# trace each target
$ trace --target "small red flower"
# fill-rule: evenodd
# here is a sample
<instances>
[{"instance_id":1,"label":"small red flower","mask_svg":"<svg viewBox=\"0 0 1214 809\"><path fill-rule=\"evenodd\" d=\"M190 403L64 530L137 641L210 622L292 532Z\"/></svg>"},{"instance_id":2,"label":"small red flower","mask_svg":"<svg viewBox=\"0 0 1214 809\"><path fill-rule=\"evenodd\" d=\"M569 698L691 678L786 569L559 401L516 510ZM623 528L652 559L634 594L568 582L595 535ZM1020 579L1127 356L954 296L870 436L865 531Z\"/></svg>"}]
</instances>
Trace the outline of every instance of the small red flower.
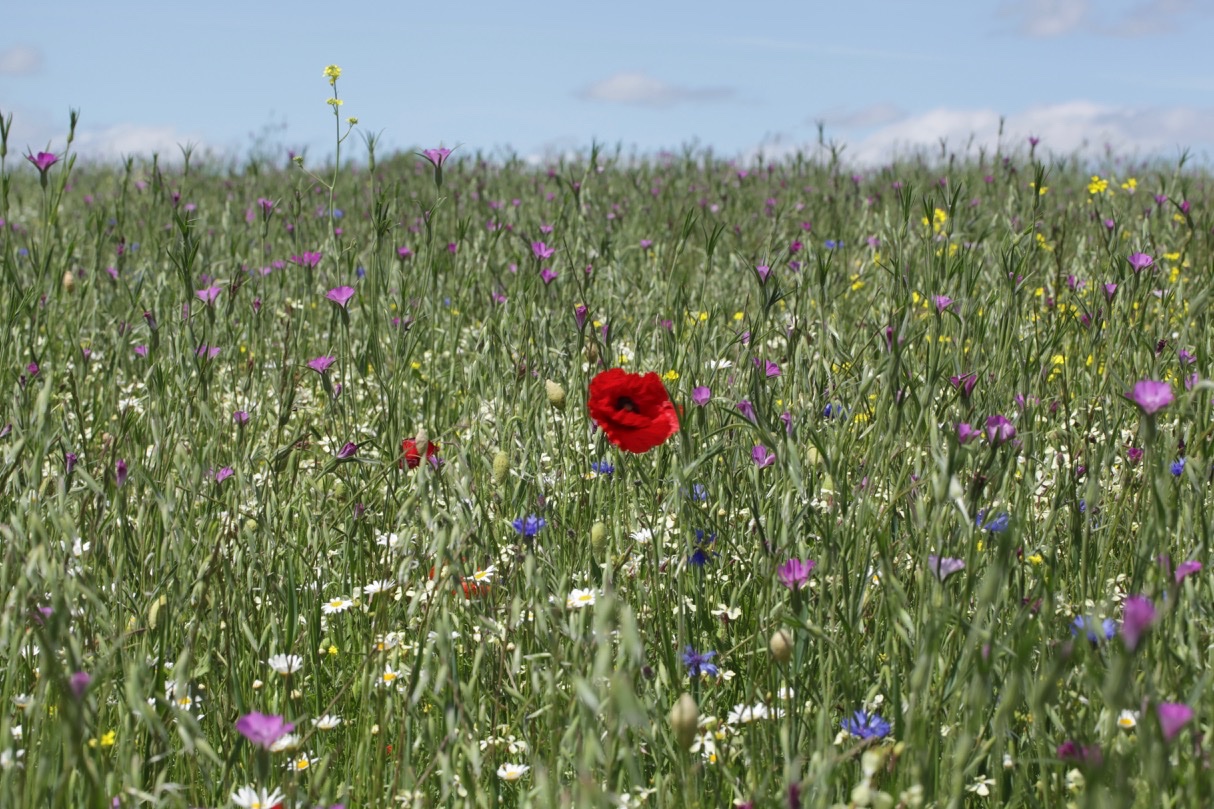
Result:
<instances>
[{"instance_id":1,"label":"small red flower","mask_svg":"<svg viewBox=\"0 0 1214 809\"><path fill-rule=\"evenodd\" d=\"M628 373L618 367L597 374L589 385L589 413L613 444L628 452L643 453L663 443L679 429L678 416L659 375L652 372L643 375Z\"/></svg>"},{"instance_id":2,"label":"small red flower","mask_svg":"<svg viewBox=\"0 0 1214 809\"><path fill-rule=\"evenodd\" d=\"M407 464L409 469L413 469L419 466L422 458L422 454L415 439L410 438L402 441L401 446L401 452L403 457L398 466L403 470ZM435 442L427 442L425 453L427 460L436 456L439 448Z\"/></svg>"}]
</instances>

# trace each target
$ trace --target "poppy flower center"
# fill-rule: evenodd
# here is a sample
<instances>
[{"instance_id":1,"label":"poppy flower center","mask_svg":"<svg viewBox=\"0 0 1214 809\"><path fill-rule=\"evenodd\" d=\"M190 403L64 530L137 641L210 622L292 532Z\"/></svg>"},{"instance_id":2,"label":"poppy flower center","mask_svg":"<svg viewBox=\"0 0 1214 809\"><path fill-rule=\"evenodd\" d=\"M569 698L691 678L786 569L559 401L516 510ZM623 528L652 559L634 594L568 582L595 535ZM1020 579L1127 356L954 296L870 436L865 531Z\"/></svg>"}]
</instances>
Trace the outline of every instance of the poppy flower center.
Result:
<instances>
[{"instance_id":1,"label":"poppy flower center","mask_svg":"<svg viewBox=\"0 0 1214 809\"><path fill-rule=\"evenodd\" d=\"M634 402L629 397L621 396L616 399L615 406L616 410L620 410L634 413L639 411Z\"/></svg>"}]
</instances>

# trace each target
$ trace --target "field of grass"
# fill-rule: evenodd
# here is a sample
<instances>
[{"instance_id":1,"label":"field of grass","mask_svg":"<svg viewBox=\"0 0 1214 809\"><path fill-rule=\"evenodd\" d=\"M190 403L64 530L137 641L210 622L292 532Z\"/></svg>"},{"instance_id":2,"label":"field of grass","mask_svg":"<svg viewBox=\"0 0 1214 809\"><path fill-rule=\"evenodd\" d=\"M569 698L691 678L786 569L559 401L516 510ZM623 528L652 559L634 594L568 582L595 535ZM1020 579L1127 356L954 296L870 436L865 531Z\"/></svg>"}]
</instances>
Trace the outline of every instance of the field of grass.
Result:
<instances>
[{"instance_id":1,"label":"field of grass","mask_svg":"<svg viewBox=\"0 0 1214 809\"><path fill-rule=\"evenodd\" d=\"M700 150L640 158L595 146L578 159L535 165L475 152L374 155L353 135L336 164L136 160L107 168L8 147L0 169L0 375L0 588L0 805L7 807L834 807L1197 807L1214 803L1210 487L1214 453L1211 217L1209 175L1177 164L1063 158L1018 142L995 154L922 156L855 171L828 147L794 157L729 161Z\"/></svg>"}]
</instances>

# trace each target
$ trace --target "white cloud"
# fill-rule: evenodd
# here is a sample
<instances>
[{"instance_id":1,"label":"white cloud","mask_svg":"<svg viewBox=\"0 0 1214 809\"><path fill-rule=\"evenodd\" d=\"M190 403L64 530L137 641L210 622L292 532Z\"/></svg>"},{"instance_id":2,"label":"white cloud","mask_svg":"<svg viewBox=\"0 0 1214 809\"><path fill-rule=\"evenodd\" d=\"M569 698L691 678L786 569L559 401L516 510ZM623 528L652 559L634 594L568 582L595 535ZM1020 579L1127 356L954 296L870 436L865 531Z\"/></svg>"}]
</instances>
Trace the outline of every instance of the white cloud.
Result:
<instances>
[{"instance_id":1,"label":"white cloud","mask_svg":"<svg viewBox=\"0 0 1214 809\"><path fill-rule=\"evenodd\" d=\"M181 146L194 145L194 156L199 157L207 150L198 137L192 137L170 126L149 126L129 123L109 126L98 129L83 129L78 132L73 147L83 158L97 160L115 160L125 156L139 156L150 157L153 152L158 153L162 160L172 162L182 158Z\"/></svg>"},{"instance_id":2,"label":"white cloud","mask_svg":"<svg viewBox=\"0 0 1214 809\"><path fill-rule=\"evenodd\" d=\"M1014 21L1016 29L1021 33L1034 38L1052 38L1068 34L1082 27L1089 13L1089 0L1010 0L999 7L999 14Z\"/></svg>"},{"instance_id":3,"label":"white cloud","mask_svg":"<svg viewBox=\"0 0 1214 809\"><path fill-rule=\"evenodd\" d=\"M827 127L847 130L864 129L889 124L902 119L905 115L904 111L892 103L885 102L870 105L856 109L841 109L829 110L813 120L815 124L820 119Z\"/></svg>"},{"instance_id":4,"label":"white cloud","mask_svg":"<svg viewBox=\"0 0 1214 809\"><path fill-rule=\"evenodd\" d=\"M577 94L585 100L601 101L655 108L667 108L682 103L710 102L726 100L736 94L732 88L718 87L693 87L670 84L641 72L621 72L588 86Z\"/></svg>"},{"instance_id":5,"label":"white cloud","mask_svg":"<svg viewBox=\"0 0 1214 809\"><path fill-rule=\"evenodd\" d=\"M1176 19L1192 12L1208 11L1208 8L1199 8L1190 0L1149 0L1137 4L1120 19L1108 24L1100 26L1102 32L1115 36L1128 37L1141 37L1168 34L1176 31L1180 22Z\"/></svg>"},{"instance_id":6,"label":"white cloud","mask_svg":"<svg viewBox=\"0 0 1214 809\"><path fill-rule=\"evenodd\" d=\"M1004 117L1002 142L1005 147L1022 148L1030 134L1041 139L1040 148L1061 154L1090 149L1103 149L1106 143L1121 153L1174 155L1179 148L1209 146L1214 128L1214 108L1187 106L1157 107L1120 107L1079 100L1056 104L1035 106ZM999 141L1000 113L991 109L939 108L883 126L850 146L849 155L862 162L881 162L899 153L917 150L938 150L941 138L946 139L948 151L963 155L985 145L989 153Z\"/></svg>"},{"instance_id":7,"label":"white cloud","mask_svg":"<svg viewBox=\"0 0 1214 809\"><path fill-rule=\"evenodd\" d=\"M35 47L27 45L16 45L0 51L0 76L7 77L25 76L35 74L41 70L43 60L41 51Z\"/></svg>"}]
</instances>

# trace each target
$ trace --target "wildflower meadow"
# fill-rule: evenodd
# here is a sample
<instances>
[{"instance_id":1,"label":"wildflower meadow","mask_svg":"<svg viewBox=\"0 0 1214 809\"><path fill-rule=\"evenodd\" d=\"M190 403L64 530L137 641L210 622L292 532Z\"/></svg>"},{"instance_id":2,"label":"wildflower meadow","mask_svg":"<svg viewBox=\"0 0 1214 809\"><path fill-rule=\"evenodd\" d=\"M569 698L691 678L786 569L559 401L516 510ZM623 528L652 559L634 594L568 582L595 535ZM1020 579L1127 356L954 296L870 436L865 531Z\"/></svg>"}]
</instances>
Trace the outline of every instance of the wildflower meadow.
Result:
<instances>
[{"instance_id":1,"label":"wildflower meadow","mask_svg":"<svg viewBox=\"0 0 1214 809\"><path fill-rule=\"evenodd\" d=\"M335 149L326 159L139 155L113 165L76 160L73 111L64 149L9 142L10 117L0 132L0 376L0 585L0 807L657 807L1197 807L1214 805L1214 617L1210 572L1214 333L1210 329L1214 236L1209 172L1185 160L1056 154L1044 143L1007 139L994 151L913 153L880 166L852 166L830 141L797 153L729 159L702 148L644 155L594 143L577 156L537 163L464 145L384 155L342 107L340 68L328 66L316 127L332 127Z\"/></svg>"}]
</instances>

